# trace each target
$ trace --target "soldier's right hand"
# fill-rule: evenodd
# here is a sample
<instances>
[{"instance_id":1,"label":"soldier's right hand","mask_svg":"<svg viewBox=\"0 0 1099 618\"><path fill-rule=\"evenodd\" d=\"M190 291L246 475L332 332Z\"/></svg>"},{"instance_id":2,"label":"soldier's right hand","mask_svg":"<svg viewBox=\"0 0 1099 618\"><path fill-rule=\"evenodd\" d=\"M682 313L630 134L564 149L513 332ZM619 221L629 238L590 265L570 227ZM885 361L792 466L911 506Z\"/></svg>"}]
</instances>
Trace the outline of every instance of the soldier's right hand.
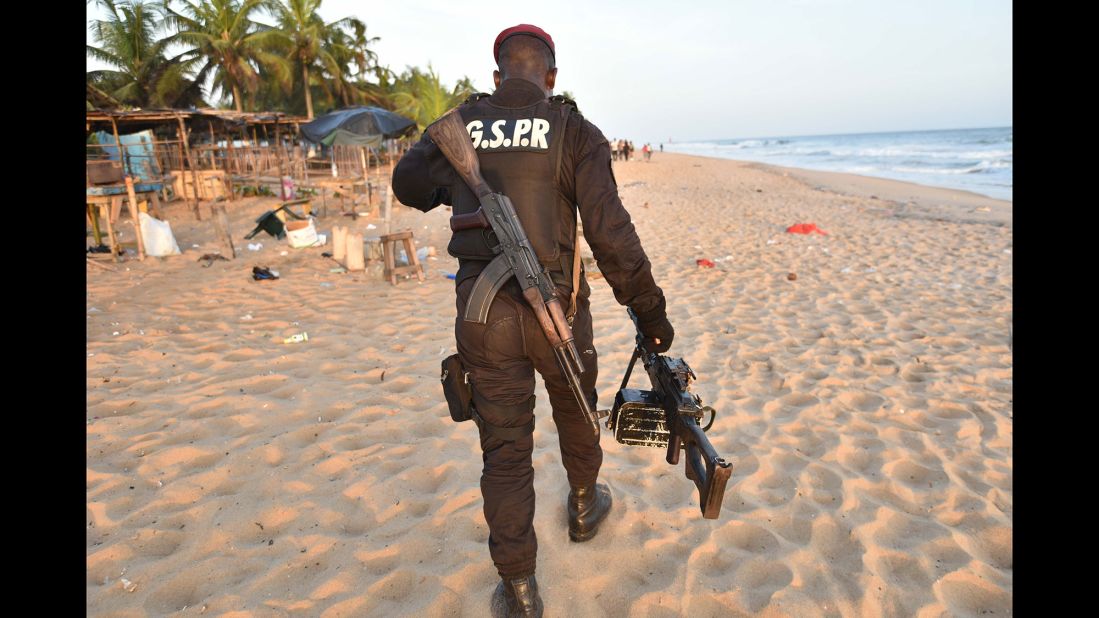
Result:
<instances>
[{"instance_id":1,"label":"soldier's right hand","mask_svg":"<svg viewBox=\"0 0 1099 618\"><path fill-rule=\"evenodd\" d=\"M654 353L662 353L667 351L670 347L674 338L674 330L670 322L666 316L656 321L645 324L640 324L639 328L644 338L644 345L647 350Z\"/></svg>"}]
</instances>

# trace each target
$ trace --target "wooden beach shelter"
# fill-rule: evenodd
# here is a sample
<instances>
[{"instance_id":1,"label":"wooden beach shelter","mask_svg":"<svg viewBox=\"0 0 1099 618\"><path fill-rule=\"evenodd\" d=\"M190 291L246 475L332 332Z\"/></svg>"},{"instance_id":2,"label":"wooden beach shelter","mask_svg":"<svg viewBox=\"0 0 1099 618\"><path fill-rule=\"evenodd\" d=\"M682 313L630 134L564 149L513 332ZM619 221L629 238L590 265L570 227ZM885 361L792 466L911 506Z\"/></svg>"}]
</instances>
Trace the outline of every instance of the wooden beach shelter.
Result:
<instances>
[{"instance_id":1,"label":"wooden beach shelter","mask_svg":"<svg viewBox=\"0 0 1099 618\"><path fill-rule=\"evenodd\" d=\"M285 165L292 168L294 164L285 155L281 137L288 126L296 126L306 119L277 112L249 113L213 109L187 110L161 109L125 111L96 109L86 111L86 132L90 140L92 133L106 137L105 144L88 144L87 213L99 245L98 210L105 207L111 246L110 257L117 257L118 246L112 228L124 201L137 227L141 210L152 209L154 216L159 214L157 194L171 188L174 195L187 200L196 219L201 221L200 201L208 200L215 234L229 257L236 257L223 200L233 201L233 185L247 170L257 186L263 181L279 183ZM138 150L126 137L144 131ZM276 143L260 149L258 136L270 141L273 132ZM141 235L137 234L138 258L145 258ZM249 148L233 148L238 139ZM276 172L277 177L261 176L261 172ZM105 162L114 159L115 171ZM122 182L115 182L120 171Z\"/></svg>"}]
</instances>

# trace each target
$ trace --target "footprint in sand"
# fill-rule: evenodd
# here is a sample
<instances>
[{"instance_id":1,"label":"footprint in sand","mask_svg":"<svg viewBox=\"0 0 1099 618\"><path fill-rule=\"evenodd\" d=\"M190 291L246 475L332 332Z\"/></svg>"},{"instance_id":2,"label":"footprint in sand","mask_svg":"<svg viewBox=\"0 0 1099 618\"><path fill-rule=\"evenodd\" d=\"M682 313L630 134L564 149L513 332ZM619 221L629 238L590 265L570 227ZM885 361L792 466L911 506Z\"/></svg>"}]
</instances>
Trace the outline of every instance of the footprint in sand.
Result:
<instances>
[{"instance_id":1,"label":"footprint in sand","mask_svg":"<svg viewBox=\"0 0 1099 618\"><path fill-rule=\"evenodd\" d=\"M883 471L886 476L903 485L916 489L927 489L937 485L941 485L949 481L949 477L944 472L925 467L909 459L905 458L900 460L894 460L884 466Z\"/></svg>"},{"instance_id":2,"label":"footprint in sand","mask_svg":"<svg viewBox=\"0 0 1099 618\"><path fill-rule=\"evenodd\" d=\"M356 553L356 557L362 564L365 569L371 574L380 576L392 572L401 560L396 545L391 545L390 547L384 548L374 551L362 551Z\"/></svg>"},{"instance_id":3,"label":"footprint in sand","mask_svg":"<svg viewBox=\"0 0 1099 618\"><path fill-rule=\"evenodd\" d=\"M1013 535L1011 527L1000 525L991 525L973 534L962 536L959 540L959 545L974 557L998 569L1010 571L1013 567Z\"/></svg>"},{"instance_id":4,"label":"footprint in sand","mask_svg":"<svg viewBox=\"0 0 1099 618\"><path fill-rule=\"evenodd\" d=\"M288 376L280 374L273 374L251 378L241 383L238 389L243 388L245 394L252 395L258 395L271 393L277 389L286 387L288 382L292 382ZM300 390L300 385L294 384L295 390ZM277 393L276 396L284 396Z\"/></svg>"},{"instance_id":5,"label":"footprint in sand","mask_svg":"<svg viewBox=\"0 0 1099 618\"><path fill-rule=\"evenodd\" d=\"M771 414L778 414L789 417L798 413L804 409L820 403L818 397L805 393L793 392L770 402L764 406L764 412Z\"/></svg>"},{"instance_id":6,"label":"footprint in sand","mask_svg":"<svg viewBox=\"0 0 1099 618\"><path fill-rule=\"evenodd\" d=\"M879 508L874 521L864 526L875 544L887 548L902 551L907 551L938 537L948 535L949 531L939 523L920 518L884 506Z\"/></svg>"},{"instance_id":7,"label":"footprint in sand","mask_svg":"<svg viewBox=\"0 0 1099 618\"><path fill-rule=\"evenodd\" d=\"M885 443L874 438L851 438L841 437L839 449L836 449L836 459L849 470L862 476L869 472L881 470L881 450L885 448Z\"/></svg>"},{"instance_id":8,"label":"footprint in sand","mask_svg":"<svg viewBox=\"0 0 1099 618\"><path fill-rule=\"evenodd\" d=\"M877 411L885 402L884 398L875 394L858 391L845 391L837 395L835 399L850 410L868 413Z\"/></svg>"},{"instance_id":9,"label":"footprint in sand","mask_svg":"<svg viewBox=\"0 0 1099 618\"><path fill-rule=\"evenodd\" d=\"M843 494L843 485L841 477L822 465L816 463L809 465L799 480L799 486L807 489L810 497L816 502L825 506L837 506L842 502Z\"/></svg>"},{"instance_id":10,"label":"footprint in sand","mask_svg":"<svg viewBox=\"0 0 1099 618\"><path fill-rule=\"evenodd\" d=\"M1013 608L1013 598L1011 592L969 572L955 572L945 576L933 585L936 596L940 597L952 614L961 616L992 615L1009 615Z\"/></svg>"},{"instance_id":11,"label":"footprint in sand","mask_svg":"<svg viewBox=\"0 0 1099 618\"><path fill-rule=\"evenodd\" d=\"M237 348L226 354L220 356L211 354L210 357L219 359L227 362L234 363L240 362L247 363L252 363L261 360L266 354L259 350L248 348Z\"/></svg>"},{"instance_id":12,"label":"footprint in sand","mask_svg":"<svg viewBox=\"0 0 1099 618\"><path fill-rule=\"evenodd\" d=\"M406 569L402 569L391 572L366 590L369 596L397 603L407 600L423 588L421 576L413 571Z\"/></svg>"},{"instance_id":13,"label":"footprint in sand","mask_svg":"<svg viewBox=\"0 0 1099 618\"><path fill-rule=\"evenodd\" d=\"M252 578L258 573L266 569L263 564L227 557L220 556L201 561L179 571L173 572L171 576L158 581L146 582L152 589L146 598L142 608L153 615L166 615L178 612L183 607L196 607L202 605L205 600L217 595L222 591ZM138 581L139 586L144 582Z\"/></svg>"},{"instance_id":14,"label":"footprint in sand","mask_svg":"<svg viewBox=\"0 0 1099 618\"><path fill-rule=\"evenodd\" d=\"M444 464L430 468L426 467L417 467L397 476L397 480L404 486L409 488L421 495L435 495L441 486L449 480L455 468L453 464Z\"/></svg>"},{"instance_id":15,"label":"footprint in sand","mask_svg":"<svg viewBox=\"0 0 1099 618\"><path fill-rule=\"evenodd\" d=\"M851 529L842 524L831 514L823 513L813 520L809 547L820 557L822 562L841 572L857 573L863 569L863 557L866 552L865 548L855 535Z\"/></svg>"},{"instance_id":16,"label":"footprint in sand","mask_svg":"<svg viewBox=\"0 0 1099 618\"><path fill-rule=\"evenodd\" d=\"M867 556L867 566L890 585L905 590L926 590L939 575L927 571L919 559L907 553L877 549Z\"/></svg>"},{"instance_id":17,"label":"footprint in sand","mask_svg":"<svg viewBox=\"0 0 1099 618\"><path fill-rule=\"evenodd\" d=\"M882 375L893 375L899 372L899 365L893 360L886 357L876 357L870 360L871 369L875 374Z\"/></svg>"},{"instance_id":18,"label":"footprint in sand","mask_svg":"<svg viewBox=\"0 0 1099 618\"><path fill-rule=\"evenodd\" d=\"M734 584L739 587L740 592L751 612L758 613L769 604L774 593L788 586L793 579L793 573L783 562L754 559L743 564L737 571L733 579Z\"/></svg>"},{"instance_id":19,"label":"footprint in sand","mask_svg":"<svg viewBox=\"0 0 1099 618\"><path fill-rule=\"evenodd\" d=\"M963 405L945 401L930 407L928 411L930 415L942 419L956 419L971 418L973 414Z\"/></svg>"},{"instance_id":20,"label":"footprint in sand","mask_svg":"<svg viewBox=\"0 0 1099 618\"><path fill-rule=\"evenodd\" d=\"M289 443L289 446L295 449L300 449L315 444L322 433L327 431L328 426L315 426L311 424L280 436L279 441Z\"/></svg>"},{"instance_id":21,"label":"footprint in sand","mask_svg":"<svg viewBox=\"0 0 1099 618\"><path fill-rule=\"evenodd\" d=\"M931 378L935 371L926 364L921 362L912 362L904 365L899 372L902 379L911 383L922 383L927 381Z\"/></svg>"},{"instance_id":22,"label":"footprint in sand","mask_svg":"<svg viewBox=\"0 0 1099 618\"><path fill-rule=\"evenodd\" d=\"M784 539L799 546L808 546L812 533L812 522L820 511L807 503L795 503L791 508L775 512L771 514L767 523L768 529L773 531Z\"/></svg>"},{"instance_id":23,"label":"footprint in sand","mask_svg":"<svg viewBox=\"0 0 1099 618\"><path fill-rule=\"evenodd\" d=\"M388 378L381 385L384 390L389 393L398 394L407 392L421 385L421 381L407 376Z\"/></svg>"}]
</instances>

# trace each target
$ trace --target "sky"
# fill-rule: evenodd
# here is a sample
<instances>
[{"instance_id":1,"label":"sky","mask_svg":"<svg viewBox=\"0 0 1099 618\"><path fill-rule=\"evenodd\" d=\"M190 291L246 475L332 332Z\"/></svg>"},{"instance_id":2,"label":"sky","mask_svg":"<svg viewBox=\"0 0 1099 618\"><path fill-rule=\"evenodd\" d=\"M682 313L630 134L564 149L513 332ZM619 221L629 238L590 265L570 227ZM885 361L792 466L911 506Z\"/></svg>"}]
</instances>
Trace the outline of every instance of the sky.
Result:
<instances>
[{"instance_id":1,"label":"sky","mask_svg":"<svg viewBox=\"0 0 1099 618\"><path fill-rule=\"evenodd\" d=\"M701 1L634 0L626 1L558 0L537 5L506 0L404 0L397 2L326 0L318 11L327 22L352 15L367 23L367 35L381 37L374 47L381 63L396 71L431 64L447 84L468 75L480 91L492 91L493 43L499 31L522 22L538 25L554 39L558 70L556 92L571 91L581 112L610 138L628 138L637 143L1012 126L1012 3L1008 0L745 0ZM87 5L88 20L104 15L94 4ZM88 59L88 70L106 67Z\"/></svg>"}]
</instances>

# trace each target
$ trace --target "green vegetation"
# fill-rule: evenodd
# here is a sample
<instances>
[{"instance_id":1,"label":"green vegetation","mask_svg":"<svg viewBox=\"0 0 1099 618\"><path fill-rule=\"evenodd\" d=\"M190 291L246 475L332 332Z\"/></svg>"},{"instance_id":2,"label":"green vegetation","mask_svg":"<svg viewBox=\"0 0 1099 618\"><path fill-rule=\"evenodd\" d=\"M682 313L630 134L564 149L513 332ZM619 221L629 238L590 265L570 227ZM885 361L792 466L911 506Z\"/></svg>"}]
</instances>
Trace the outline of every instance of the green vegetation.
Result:
<instances>
[{"instance_id":1,"label":"green vegetation","mask_svg":"<svg viewBox=\"0 0 1099 618\"><path fill-rule=\"evenodd\" d=\"M410 67L398 74L379 64L377 55L371 48L380 38L367 36L367 25L357 18L347 17L326 23L317 13L323 0L88 0L105 9L108 18L88 22L96 45L87 45L87 55L113 68L87 72L87 108L147 108L212 106L241 111L279 111L310 117L353 105L377 105L414 119L421 128L475 91L468 76L447 87L432 68Z\"/></svg>"}]
</instances>

